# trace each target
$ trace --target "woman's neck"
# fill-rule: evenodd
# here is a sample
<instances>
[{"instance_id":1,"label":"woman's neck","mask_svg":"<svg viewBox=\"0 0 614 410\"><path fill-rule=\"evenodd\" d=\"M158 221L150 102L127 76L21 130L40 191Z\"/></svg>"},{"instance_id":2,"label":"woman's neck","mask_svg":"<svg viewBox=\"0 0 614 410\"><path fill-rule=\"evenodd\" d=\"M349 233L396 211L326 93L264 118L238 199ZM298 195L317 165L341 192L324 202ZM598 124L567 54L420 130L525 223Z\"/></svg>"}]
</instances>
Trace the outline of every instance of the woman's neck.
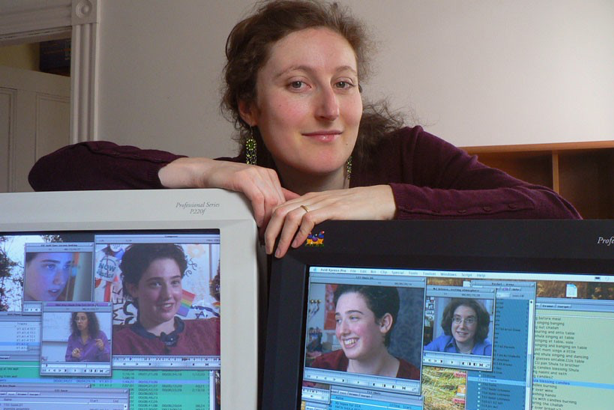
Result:
<instances>
[{"instance_id":1,"label":"woman's neck","mask_svg":"<svg viewBox=\"0 0 614 410\"><path fill-rule=\"evenodd\" d=\"M159 336L163 333L168 334L172 333L175 329L175 322L174 318L169 321L161 323L148 323L147 321L143 321L142 318L138 318L141 325L146 331L155 335Z\"/></svg>"},{"instance_id":2,"label":"woman's neck","mask_svg":"<svg viewBox=\"0 0 614 410\"><path fill-rule=\"evenodd\" d=\"M343 168L328 174L307 174L291 169L282 166L278 166L278 171L284 187L289 190L300 195L303 195L310 192L320 192L324 191L349 188L349 180L346 176L346 172Z\"/></svg>"},{"instance_id":3,"label":"woman's neck","mask_svg":"<svg viewBox=\"0 0 614 410\"><path fill-rule=\"evenodd\" d=\"M473 340L463 343L459 343L459 342L455 340L456 345L459 352L459 353L463 353L468 354L466 353L471 353L475 344Z\"/></svg>"},{"instance_id":4,"label":"woman's neck","mask_svg":"<svg viewBox=\"0 0 614 410\"><path fill-rule=\"evenodd\" d=\"M396 377L400 365L400 361L390 354L386 349L382 349L379 354L374 354L367 360L351 360L350 358L347 371L350 373L357 373L392 377Z\"/></svg>"},{"instance_id":5,"label":"woman's neck","mask_svg":"<svg viewBox=\"0 0 614 410\"><path fill-rule=\"evenodd\" d=\"M84 342L85 341L88 339L89 335L89 333L87 329L86 330L82 330L81 333L81 338Z\"/></svg>"}]
</instances>

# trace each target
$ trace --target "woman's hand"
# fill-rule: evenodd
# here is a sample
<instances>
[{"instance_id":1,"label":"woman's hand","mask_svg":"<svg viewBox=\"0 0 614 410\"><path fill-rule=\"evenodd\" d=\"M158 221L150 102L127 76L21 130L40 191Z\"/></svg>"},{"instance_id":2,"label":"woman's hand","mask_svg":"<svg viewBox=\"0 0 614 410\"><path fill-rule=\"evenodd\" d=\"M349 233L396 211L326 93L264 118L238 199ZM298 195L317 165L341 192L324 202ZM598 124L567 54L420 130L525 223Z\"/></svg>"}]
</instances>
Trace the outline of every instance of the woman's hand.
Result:
<instances>
[{"instance_id":1,"label":"woman's hand","mask_svg":"<svg viewBox=\"0 0 614 410\"><path fill-rule=\"evenodd\" d=\"M81 356L81 352L79 348L74 348L72 352L72 357L79 359Z\"/></svg>"},{"instance_id":2,"label":"woman's hand","mask_svg":"<svg viewBox=\"0 0 614 410\"><path fill-rule=\"evenodd\" d=\"M104 343L102 339L96 339L96 345L98 348L98 349L102 351L104 348Z\"/></svg>"},{"instance_id":3,"label":"woman's hand","mask_svg":"<svg viewBox=\"0 0 614 410\"><path fill-rule=\"evenodd\" d=\"M273 210L287 200L298 197L298 195L282 188L277 174L274 170L262 167L226 161L222 161L205 158L180 158L163 167L159 172L159 177L162 185L168 188L220 188L243 193L251 203L257 225L262 228L266 227L271 217Z\"/></svg>"},{"instance_id":4,"label":"woman's hand","mask_svg":"<svg viewBox=\"0 0 614 410\"><path fill-rule=\"evenodd\" d=\"M374 186L309 193L300 197L290 200L275 208L265 233L265 241L266 253L271 254L275 251L275 257L282 258L290 246L296 248L303 244L315 225L327 220L387 220L395 218L396 206L391 187L387 185ZM279 241L275 249L275 241L279 236Z\"/></svg>"}]
</instances>

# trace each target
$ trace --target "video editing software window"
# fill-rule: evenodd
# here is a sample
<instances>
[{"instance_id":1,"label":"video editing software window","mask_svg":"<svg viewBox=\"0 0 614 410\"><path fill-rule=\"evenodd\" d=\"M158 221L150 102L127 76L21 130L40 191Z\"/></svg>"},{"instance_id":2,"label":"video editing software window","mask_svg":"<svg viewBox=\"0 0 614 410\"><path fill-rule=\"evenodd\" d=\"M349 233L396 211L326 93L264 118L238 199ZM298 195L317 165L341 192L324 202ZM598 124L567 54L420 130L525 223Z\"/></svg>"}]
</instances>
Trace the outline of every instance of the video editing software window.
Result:
<instances>
[{"instance_id":1,"label":"video editing software window","mask_svg":"<svg viewBox=\"0 0 614 410\"><path fill-rule=\"evenodd\" d=\"M374 399L380 402L392 402L400 405L415 402L420 391L421 371L422 324L426 282L424 278L404 277L380 270L342 269L322 267L312 267L310 273L307 347L305 351L305 366L303 380L303 397L311 403L355 402L359 396L367 400ZM364 357L374 350L381 361L392 364L374 369L369 367L349 369L351 359Z\"/></svg>"},{"instance_id":2,"label":"video editing software window","mask_svg":"<svg viewBox=\"0 0 614 410\"><path fill-rule=\"evenodd\" d=\"M21 383L19 384L8 384L0 385L2 393L0 397L0 408L5 409L52 410L124 410L129 409L130 391L126 388L98 388L82 387L69 384L56 384L52 386L33 384L29 385Z\"/></svg>"},{"instance_id":3,"label":"video editing software window","mask_svg":"<svg viewBox=\"0 0 614 410\"><path fill-rule=\"evenodd\" d=\"M411 410L428 409L549 409L607 408L614 398L614 376L611 371L614 362L608 346L614 334L611 324L614 317L614 282L612 277L601 276L500 272L472 272L332 267L310 266L302 395L302 404L306 410L343 409L350 408L360 410L390 408ZM365 294L364 288L383 286L400 296L400 308L395 315L396 326L391 330L391 343L383 346L381 336L377 345L398 360L397 374L383 376L381 366L358 372L351 367L354 359L363 359L370 354L382 361L374 341L381 329L376 305ZM412 380L402 369L406 362L420 370ZM353 297L343 300L338 290L345 286ZM372 334L365 331L364 313L368 311Z\"/></svg>"},{"instance_id":4,"label":"video editing software window","mask_svg":"<svg viewBox=\"0 0 614 410\"><path fill-rule=\"evenodd\" d=\"M113 303L113 363L115 368L152 368L201 369L220 370L220 351L219 332L220 328L219 297L219 235L185 235L170 237L163 235L96 235L95 276L94 300ZM154 338L142 324L152 321L154 325L174 317L174 325L159 338ZM139 266L146 263L151 267L142 273ZM138 283L128 278L140 276ZM164 259L151 260L164 254ZM184 260L189 262L179 267Z\"/></svg>"},{"instance_id":5,"label":"video editing software window","mask_svg":"<svg viewBox=\"0 0 614 410\"><path fill-rule=\"evenodd\" d=\"M0 254L2 265L2 310L0 323L0 408L12 407L16 403L31 409L56 409L52 403L62 403L61 409L127 409L131 407L141 409L175 408L180 409L219 409L220 353L220 230L151 233L125 232L99 234L95 232L74 232L34 234L6 234L0 237Z\"/></svg>"},{"instance_id":6,"label":"video editing software window","mask_svg":"<svg viewBox=\"0 0 614 410\"><path fill-rule=\"evenodd\" d=\"M101 376L111 376L111 339L106 335L111 335L112 305L107 302L102 303L92 302L43 302L41 338L40 351L40 376L61 375L80 376L84 375Z\"/></svg>"},{"instance_id":7,"label":"video editing software window","mask_svg":"<svg viewBox=\"0 0 614 410\"><path fill-rule=\"evenodd\" d=\"M40 314L42 303L46 301L87 301L92 299L92 267L93 243L85 242L34 242L25 244L25 269L23 275L23 303L22 312L27 313Z\"/></svg>"},{"instance_id":8,"label":"video editing software window","mask_svg":"<svg viewBox=\"0 0 614 410\"><path fill-rule=\"evenodd\" d=\"M494 338L494 327L489 325L495 322L495 311L496 289L490 288L473 288L461 286L431 286L428 290L425 308L425 331L423 360L426 365L438 365L442 367L488 370L492 369L492 346ZM479 342L474 343L476 331L480 333Z\"/></svg>"}]
</instances>

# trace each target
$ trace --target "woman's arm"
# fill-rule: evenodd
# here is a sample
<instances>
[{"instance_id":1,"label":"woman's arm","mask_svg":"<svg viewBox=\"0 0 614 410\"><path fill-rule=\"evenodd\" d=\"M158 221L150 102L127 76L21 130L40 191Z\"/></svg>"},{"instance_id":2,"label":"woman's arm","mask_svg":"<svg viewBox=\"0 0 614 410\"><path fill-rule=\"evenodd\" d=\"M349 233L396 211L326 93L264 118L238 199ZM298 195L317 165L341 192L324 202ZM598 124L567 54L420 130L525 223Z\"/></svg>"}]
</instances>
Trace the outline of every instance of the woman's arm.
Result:
<instances>
[{"instance_id":1,"label":"woman's arm","mask_svg":"<svg viewBox=\"0 0 614 410\"><path fill-rule=\"evenodd\" d=\"M73 356L73 350L77 347L74 343L72 335L69 338L67 342L67 346L65 356L65 361L68 362L73 362L78 361L80 360L74 357Z\"/></svg>"},{"instance_id":2,"label":"woman's arm","mask_svg":"<svg viewBox=\"0 0 614 410\"><path fill-rule=\"evenodd\" d=\"M79 143L62 148L40 159L30 171L29 182L36 191L135 189L184 188L220 188L243 193L251 202L257 225L261 227L266 226L274 208L286 200L298 196L282 188L277 174L274 170L257 166L247 165L228 158L223 159L189 158L158 150L145 150L130 146L120 146L114 143L105 141Z\"/></svg>"},{"instance_id":3,"label":"woman's arm","mask_svg":"<svg viewBox=\"0 0 614 410\"><path fill-rule=\"evenodd\" d=\"M250 200L257 226L262 227L266 226L275 207L297 195L281 187L281 183L276 172L272 169L231 161L202 158L180 158L160 169L159 177L163 186L171 188L201 187L206 188L219 188L242 193Z\"/></svg>"},{"instance_id":4,"label":"woman's arm","mask_svg":"<svg viewBox=\"0 0 614 410\"><path fill-rule=\"evenodd\" d=\"M144 150L131 146L120 146L114 143L105 141L79 143L62 148L39 159L29 173L29 182L35 191L95 190L124 189L154 189L163 188L158 175L160 169L181 156L159 150Z\"/></svg>"},{"instance_id":5,"label":"woman's arm","mask_svg":"<svg viewBox=\"0 0 614 410\"><path fill-rule=\"evenodd\" d=\"M570 203L548 188L519 180L503 172L480 163L475 156L471 156L464 151L416 127L402 130L404 134L398 142L401 146L399 151L405 153L400 159L402 163L396 171L403 177L398 181L391 181L397 207L396 219L581 219L580 215Z\"/></svg>"},{"instance_id":6,"label":"woman's arm","mask_svg":"<svg viewBox=\"0 0 614 410\"><path fill-rule=\"evenodd\" d=\"M97 352L96 357L96 361L102 362L106 362L110 361L110 356L109 341L105 333L101 331L100 332L98 338L102 341L102 345L103 345L102 349L98 348L98 346L96 346L96 350Z\"/></svg>"}]
</instances>

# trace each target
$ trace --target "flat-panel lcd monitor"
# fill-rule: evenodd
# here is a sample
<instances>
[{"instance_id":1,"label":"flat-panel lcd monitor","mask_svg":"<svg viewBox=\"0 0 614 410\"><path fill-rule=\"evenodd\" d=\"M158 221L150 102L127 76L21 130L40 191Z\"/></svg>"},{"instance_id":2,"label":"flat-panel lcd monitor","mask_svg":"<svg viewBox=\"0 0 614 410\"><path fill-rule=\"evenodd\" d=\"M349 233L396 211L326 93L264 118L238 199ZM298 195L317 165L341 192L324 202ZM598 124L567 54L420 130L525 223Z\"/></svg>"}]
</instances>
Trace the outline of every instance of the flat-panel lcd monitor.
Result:
<instances>
[{"instance_id":1,"label":"flat-panel lcd monitor","mask_svg":"<svg viewBox=\"0 0 614 410\"><path fill-rule=\"evenodd\" d=\"M220 190L191 190L96 191L0 194L0 408L11 408L15 403L33 410L76 409L257 409L258 391L258 307L259 283L256 258L257 236L255 223L249 205L241 195Z\"/></svg>"},{"instance_id":2,"label":"flat-panel lcd monitor","mask_svg":"<svg viewBox=\"0 0 614 410\"><path fill-rule=\"evenodd\" d=\"M304 245L273 263L272 269L264 376L263 408L317 410L374 410L378 409L435 410L609 409L614 401L614 357L614 221L541 221L331 221L316 227Z\"/></svg>"}]
</instances>

